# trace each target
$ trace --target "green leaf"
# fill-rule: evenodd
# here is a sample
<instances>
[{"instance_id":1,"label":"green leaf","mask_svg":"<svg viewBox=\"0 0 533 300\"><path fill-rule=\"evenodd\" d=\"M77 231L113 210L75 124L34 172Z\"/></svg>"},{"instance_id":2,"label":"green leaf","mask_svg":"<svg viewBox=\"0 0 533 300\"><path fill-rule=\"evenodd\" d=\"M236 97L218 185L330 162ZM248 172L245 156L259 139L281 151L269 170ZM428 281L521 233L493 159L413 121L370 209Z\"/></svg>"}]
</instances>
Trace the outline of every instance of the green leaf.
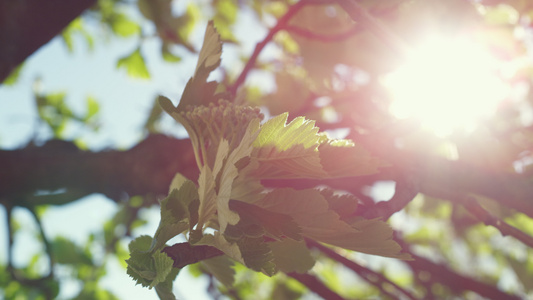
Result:
<instances>
[{"instance_id":1,"label":"green leaf","mask_svg":"<svg viewBox=\"0 0 533 300\"><path fill-rule=\"evenodd\" d=\"M207 234L203 236L201 240L196 245L207 245L215 247L223 252L229 257L243 264L245 264L244 260L241 254L241 251L239 247L236 243L229 243L226 239L219 231L215 231L214 234Z\"/></svg>"},{"instance_id":2,"label":"green leaf","mask_svg":"<svg viewBox=\"0 0 533 300\"><path fill-rule=\"evenodd\" d=\"M99 111L100 107L98 102L94 97L90 96L88 96L86 100L86 114L84 118L84 120L88 120L96 116Z\"/></svg>"},{"instance_id":3,"label":"green leaf","mask_svg":"<svg viewBox=\"0 0 533 300\"><path fill-rule=\"evenodd\" d=\"M272 251L274 259L274 262L280 271L287 273L292 272L305 273L311 269L314 265L315 261L306 245L304 241L296 241L288 239L282 241L272 242L268 244Z\"/></svg>"},{"instance_id":4,"label":"green leaf","mask_svg":"<svg viewBox=\"0 0 533 300\"><path fill-rule=\"evenodd\" d=\"M147 68L143 57L141 53L139 48L134 51L134 52L119 59L117 63L117 68L125 68L128 75L135 78L146 79L150 79L150 74Z\"/></svg>"},{"instance_id":5,"label":"green leaf","mask_svg":"<svg viewBox=\"0 0 533 300\"><path fill-rule=\"evenodd\" d=\"M213 97L217 86L217 83L213 81L207 82L208 75L219 66L221 61L222 45L220 37L215 28L212 21L210 21L207 26L201 51L200 50L198 61L194 75L187 83L177 109L181 112L186 106L190 105L195 106L206 105L217 100Z\"/></svg>"},{"instance_id":6,"label":"green leaf","mask_svg":"<svg viewBox=\"0 0 533 300\"><path fill-rule=\"evenodd\" d=\"M12 70L11 71L7 78L2 82L1 82L3 85L10 86L14 85L17 82L22 70L24 63L22 63Z\"/></svg>"},{"instance_id":7,"label":"green leaf","mask_svg":"<svg viewBox=\"0 0 533 300\"><path fill-rule=\"evenodd\" d=\"M288 113L284 113L271 119L262 125L261 129L254 143L254 148L259 148L267 146L275 146L278 150L283 151L287 150L296 145L302 145L304 149L312 148L316 148L321 138L318 134L318 128L314 126L315 122L310 120L307 120L303 117L297 117L288 124L286 125L288 117Z\"/></svg>"},{"instance_id":8,"label":"green leaf","mask_svg":"<svg viewBox=\"0 0 533 300\"><path fill-rule=\"evenodd\" d=\"M324 137L318 134L318 128L314 126L314 121L306 120L302 117L296 118L286 125L288 113L284 113L266 122L262 127L254 143L254 150L251 157L259 162L259 167L251 174L259 178L320 178L328 176L323 170L317 148L320 142Z\"/></svg>"},{"instance_id":9,"label":"green leaf","mask_svg":"<svg viewBox=\"0 0 533 300\"><path fill-rule=\"evenodd\" d=\"M197 210L191 210L191 208L197 207L195 203L199 201L197 189L194 183L189 180L185 180L179 187L179 189L175 188L170 192L169 196L162 200L161 205L161 219L157 230L154 236L152 251L153 252L160 250L168 240L190 228L191 226L191 219L198 219L193 215L197 214ZM180 178L178 175L174 178Z\"/></svg>"},{"instance_id":10,"label":"green leaf","mask_svg":"<svg viewBox=\"0 0 533 300\"><path fill-rule=\"evenodd\" d=\"M245 134L236 148L232 150L228 156L223 168L220 172L220 181L218 185L217 202L217 210L219 223L221 232L224 232L226 227L228 224L235 225L239 220L239 216L237 213L230 211L229 204L233 183L238 174L238 168L234 165L245 157L249 157L253 149L252 144L256 136L257 131L259 127L259 119L253 119L248 125ZM215 178L219 175L214 173Z\"/></svg>"},{"instance_id":11,"label":"green leaf","mask_svg":"<svg viewBox=\"0 0 533 300\"><path fill-rule=\"evenodd\" d=\"M52 254L54 258L56 263L63 264L70 264L75 265L84 264L91 265L93 264L90 256L86 253L78 246L73 242L63 237L56 237L51 243Z\"/></svg>"},{"instance_id":12,"label":"green leaf","mask_svg":"<svg viewBox=\"0 0 533 300\"><path fill-rule=\"evenodd\" d=\"M175 300L176 298L172 291L173 283L178 274L181 269L177 268L172 268L172 269L166 278L165 281L161 282L155 286L155 289L160 299L171 300Z\"/></svg>"},{"instance_id":13,"label":"green leaf","mask_svg":"<svg viewBox=\"0 0 533 300\"><path fill-rule=\"evenodd\" d=\"M156 275L152 282L151 281L150 288L151 288L165 281L167 277L170 273L173 267L173 261L166 253L162 252L156 252L152 254Z\"/></svg>"},{"instance_id":14,"label":"green leaf","mask_svg":"<svg viewBox=\"0 0 533 300\"><path fill-rule=\"evenodd\" d=\"M264 241L263 237L254 238L247 237L240 239L237 243L243 258L246 266L253 270L261 272L269 276L273 276L277 271L276 265L272 262L273 258L272 252L268 245Z\"/></svg>"},{"instance_id":15,"label":"green leaf","mask_svg":"<svg viewBox=\"0 0 533 300\"><path fill-rule=\"evenodd\" d=\"M216 203L215 180L211 170L208 165L204 165L200 171L200 175L198 180L198 184L199 202L199 211L198 230L202 230L203 225L215 214L216 210ZM225 151L227 156L227 143L221 143L219 147L219 151ZM219 161L218 157L216 161Z\"/></svg>"},{"instance_id":16,"label":"green leaf","mask_svg":"<svg viewBox=\"0 0 533 300\"><path fill-rule=\"evenodd\" d=\"M130 258L126 262L128 265L127 270L127 274L135 280L137 284L141 284L144 288L150 286L152 280L156 275L153 269L152 256L148 250L149 250L152 243L152 237L144 235L132 240L128 246L130 253Z\"/></svg>"},{"instance_id":17,"label":"green leaf","mask_svg":"<svg viewBox=\"0 0 533 300\"><path fill-rule=\"evenodd\" d=\"M207 270L211 274L219 281L227 287L231 287L234 283L235 279L235 271L233 268L234 262L226 256L220 256L212 258L200 262Z\"/></svg>"},{"instance_id":18,"label":"green leaf","mask_svg":"<svg viewBox=\"0 0 533 300\"><path fill-rule=\"evenodd\" d=\"M167 43L163 43L162 46L161 50L161 54L164 60L168 62L173 63L179 62L183 59L181 57L174 54L170 51L169 46L171 46Z\"/></svg>"},{"instance_id":19,"label":"green leaf","mask_svg":"<svg viewBox=\"0 0 533 300\"><path fill-rule=\"evenodd\" d=\"M320 158L321 164L329 177L343 177L367 175L378 173L379 168L389 166L391 165L373 156L365 149L349 140L329 140L328 142L324 143L319 146Z\"/></svg>"},{"instance_id":20,"label":"green leaf","mask_svg":"<svg viewBox=\"0 0 533 300\"><path fill-rule=\"evenodd\" d=\"M268 194L260 201L255 204L268 210L289 215L298 223L302 230L302 235L315 240L351 250L377 255L405 259L409 259L408 255L400 253L401 248L392 238L392 229L385 223L376 219L372 220L360 219L354 220L349 224L341 220L339 214L330 208L329 203L319 191L314 189L298 190L286 188L275 190Z\"/></svg>"},{"instance_id":21,"label":"green leaf","mask_svg":"<svg viewBox=\"0 0 533 300\"><path fill-rule=\"evenodd\" d=\"M120 36L125 37L136 34L140 32L140 26L135 22L128 18L128 16L122 13L114 13L111 18L110 23L113 32Z\"/></svg>"},{"instance_id":22,"label":"green leaf","mask_svg":"<svg viewBox=\"0 0 533 300\"><path fill-rule=\"evenodd\" d=\"M291 217L285 214L278 213L269 211L258 206L240 201L232 200L230 202L230 209L237 212L240 216L240 221L237 225L244 221L248 226L255 225L262 227L272 238L279 240L286 237L296 240L302 240L301 230Z\"/></svg>"}]
</instances>

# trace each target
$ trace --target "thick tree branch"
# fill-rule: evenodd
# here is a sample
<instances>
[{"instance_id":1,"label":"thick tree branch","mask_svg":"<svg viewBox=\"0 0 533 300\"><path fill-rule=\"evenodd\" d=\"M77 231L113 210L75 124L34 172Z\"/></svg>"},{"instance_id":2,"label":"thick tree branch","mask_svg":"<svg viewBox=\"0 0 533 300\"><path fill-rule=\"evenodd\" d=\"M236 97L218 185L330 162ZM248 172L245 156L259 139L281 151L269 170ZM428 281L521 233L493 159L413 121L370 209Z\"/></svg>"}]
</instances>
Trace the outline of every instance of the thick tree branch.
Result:
<instances>
[{"instance_id":1,"label":"thick tree branch","mask_svg":"<svg viewBox=\"0 0 533 300\"><path fill-rule=\"evenodd\" d=\"M76 196L94 193L102 193L113 199L117 200L125 193L130 195L167 194L169 185L176 172L180 172L187 177L196 179L198 172L195 167L194 160L189 140L179 140L162 135L152 135L128 151L111 151L93 152L80 150L68 142L54 141L48 143L41 147L28 147L19 150L5 151L0 151L0 183L0 198L4 203L10 199L32 199L36 203L13 203L13 205L32 206L42 204L58 204L56 197L31 197L36 191L53 191L61 189L72 191L71 199L66 196L63 203L76 200ZM47 198L50 202L45 202Z\"/></svg>"},{"instance_id":2,"label":"thick tree branch","mask_svg":"<svg viewBox=\"0 0 533 300\"><path fill-rule=\"evenodd\" d=\"M0 83L20 64L29 56L49 41L63 30L66 26L84 11L96 3L96 0L49 0L45 1L37 0L0 0L0 46Z\"/></svg>"}]
</instances>

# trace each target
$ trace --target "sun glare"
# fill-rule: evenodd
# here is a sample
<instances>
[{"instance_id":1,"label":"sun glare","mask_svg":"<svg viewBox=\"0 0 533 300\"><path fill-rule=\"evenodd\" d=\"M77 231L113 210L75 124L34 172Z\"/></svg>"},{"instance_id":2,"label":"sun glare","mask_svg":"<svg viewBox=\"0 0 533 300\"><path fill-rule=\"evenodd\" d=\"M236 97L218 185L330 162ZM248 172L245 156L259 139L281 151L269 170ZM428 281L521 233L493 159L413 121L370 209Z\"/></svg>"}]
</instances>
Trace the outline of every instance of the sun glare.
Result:
<instances>
[{"instance_id":1,"label":"sun glare","mask_svg":"<svg viewBox=\"0 0 533 300\"><path fill-rule=\"evenodd\" d=\"M508 93L508 87L498 75L498 71L501 66L500 62L479 45L467 40L458 40L432 39L419 46L411 52L404 65L384 78L384 83L392 95L393 99L390 109L393 114L399 118L413 117L419 119L424 126L439 136L449 135L454 129L462 130L474 128L477 121L482 117L490 116Z\"/></svg>"}]
</instances>

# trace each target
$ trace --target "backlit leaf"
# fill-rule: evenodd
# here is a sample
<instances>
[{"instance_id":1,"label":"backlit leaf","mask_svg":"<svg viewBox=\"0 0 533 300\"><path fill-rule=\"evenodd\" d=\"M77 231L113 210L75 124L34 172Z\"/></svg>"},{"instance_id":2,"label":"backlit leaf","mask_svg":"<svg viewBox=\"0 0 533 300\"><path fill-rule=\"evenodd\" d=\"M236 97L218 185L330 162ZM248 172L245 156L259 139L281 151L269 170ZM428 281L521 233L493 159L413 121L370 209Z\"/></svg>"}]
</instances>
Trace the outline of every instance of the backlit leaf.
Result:
<instances>
[{"instance_id":1,"label":"backlit leaf","mask_svg":"<svg viewBox=\"0 0 533 300\"><path fill-rule=\"evenodd\" d=\"M226 256L220 256L212 258L200 262L207 270L210 273L219 281L223 284L229 287L233 285L234 281L235 271L233 268L234 262Z\"/></svg>"},{"instance_id":2,"label":"backlit leaf","mask_svg":"<svg viewBox=\"0 0 533 300\"><path fill-rule=\"evenodd\" d=\"M380 167L390 166L384 161L372 156L367 150L349 140L332 140L319 145L320 161L326 173L331 177L343 177L367 175L377 173Z\"/></svg>"},{"instance_id":3,"label":"backlit leaf","mask_svg":"<svg viewBox=\"0 0 533 300\"><path fill-rule=\"evenodd\" d=\"M117 63L117 68L125 68L128 75L135 78L146 79L150 78L150 74L147 68L143 57L140 51L140 49L136 49L134 52L119 59Z\"/></svg>"},{"instance_id":4,"label":"backlit leaf","mask_svg":"<svg viewBox=\"0 0 533 300\"><path fill-rule=\"evenodd\" d=\"M178 110L182 110L188 105L198 106L202 105L206 105L216 100L213 96L217 87L217 83L213 81L207 83L207 79L210 73L220 65L220 59L222 51L222 44L220 40L220 36L217 32L212 21L210 21L207 26L201 51L200 50L198 61L194 75L187 83L178 106Z\"/></svg>"},{"instance_id":5,"label":"backlit leaf","mask_svg":"<svg viewBox=\"0 0 533 300\"><path fill-rule=\"evenodd\" d=\"M252 149L252 144L256 136L257 131L259 127L259 119L255 119L250 122L242 139L238 145L228 156L223 168L220 172L220 181L218 185L217 202L217 210L219 223L221 232L223 232L228 224L235 225L239 220L239 215L229 209L229 203L234 179L238 176L238 168L234 165L244 158L250 156ZM218 173L213 175L217 177Z\"/></svg>"},{"instance_id":6,"label":"backlit leaf","mask_svg":"<svg viewBox=\"0 0 533 300\"><path fill-rule=\"evenodd\" d=\"M166 280L166 278L170 273L173 267L173 261L166 253L162 252L156 252L152 255L154 262L154 266L156 275L152 282L151 281L150 288L151 288Z\"/></svg>"},{"instance_id":7,"label":"backlit leaf","mask_svg":"<svg viewBox=\"0 0 533 300\"><path fill-rule=\"evenodd\" d=\"M314 189L298 190L286 188L282 189L277 189L266 195L262 200L255 204L268 210L290 215L302 229L302 235L315 240L351 250L377 255L406 259L408 256L399 253L401 249L399 245L392 239L392 229L384 222L377 220L367 220L363 219L357 220L349 224L341 220L339 215L334 211L330 209L328 202L320 192Z\"/></svg>"},{"instance_id":8,"label":"backlit leaf","mask_svg":"<svg viewBox=\"0 0 533 300\"><path fill-rule=\"evenodd\" d=\"M318 178L327 176L322 167L317 147L324 137L318 134L318 128L314 126L314 122L301 117L296 118L286 125L288 114L284 113L266 122L262 127L254 143L254 150L251 157L259 162L259 166L252 174L259 178Z\"/></svg>"},{"instance_id":9,"label":"backlit leaf","mask_svg":"<svg viewBox=\"0 0 533 300\"><path fill-rule=\"evenodd\" d=\"M299 227L289 215L269 211L258 206L240 201L231 200L229 204L231 209L239 214L242 221L247 220L249 224L254 224L261 227L273 238L280 240L284 237L287 237L296 240L302 240L301 231Z\"/></svg>"},{"instance_id":10,"label":"backlit leaf","mask_svg":"<svg viewBox=\"0 0 533 300\"><path fill-rule=\"evenodd\" d=\"M272 251L275 263L279 270L287 273L292 272L305 273L311 269L314 265L315 261L306 245L304 241L297 241L286 239L285 240L273 242L268 244Z\"/></svg>"}]
</instances>

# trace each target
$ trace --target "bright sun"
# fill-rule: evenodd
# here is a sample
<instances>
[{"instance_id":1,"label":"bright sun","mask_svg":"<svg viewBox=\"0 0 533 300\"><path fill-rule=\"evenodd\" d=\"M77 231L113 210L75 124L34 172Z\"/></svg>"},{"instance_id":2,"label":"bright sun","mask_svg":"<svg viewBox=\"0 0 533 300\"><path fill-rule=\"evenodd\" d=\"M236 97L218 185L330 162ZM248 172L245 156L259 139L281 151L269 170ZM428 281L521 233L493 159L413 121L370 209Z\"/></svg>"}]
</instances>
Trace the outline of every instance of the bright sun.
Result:
<instances>
[{"instance_id":1,"label":"bright sun","mask_svg":"<svg viewBox=\"0 0 533 300\"><path fill-rule=\"evenodd\" d=\"M410 53L404 65L384 78L384 83L393 96L393 102L390 108L392 113L399 118L414 117L421 121L424 126L440 136L448 135L455 129L468 129L474 127L478 118L491 115L508 93L508 87L502 79L497 74L502 64L479 45L465 39L452 40L438 39L432 39L414 49Z\"/></svg>"}]
</instances>

